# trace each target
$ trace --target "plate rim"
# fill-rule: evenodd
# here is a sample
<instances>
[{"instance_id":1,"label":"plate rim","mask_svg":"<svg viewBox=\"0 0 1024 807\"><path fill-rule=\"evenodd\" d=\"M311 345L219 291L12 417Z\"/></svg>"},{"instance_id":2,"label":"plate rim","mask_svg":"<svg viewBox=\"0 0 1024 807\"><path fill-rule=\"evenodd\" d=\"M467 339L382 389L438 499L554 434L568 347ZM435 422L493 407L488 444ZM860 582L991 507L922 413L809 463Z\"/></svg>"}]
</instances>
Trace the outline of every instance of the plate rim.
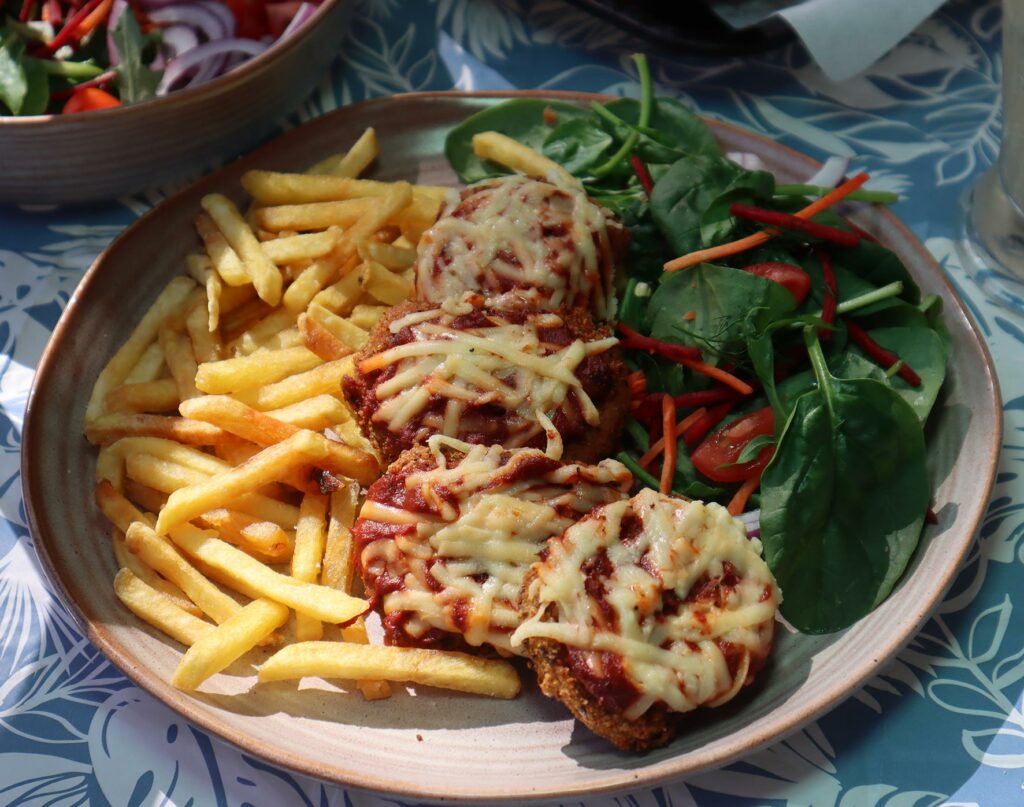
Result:
<instances>
[{"instance_id":1,"label":"plate rim","mask_svg":"<svg viewBox=\"0 0 1024 807\"><path fill-rule=\"evenodd\" d=\"M721 767L789 735L842 703L911 641L948 592L979 529L993 489L1000 456L1003 429L1002 394L990 350L967 305L928 249L898 217L886 208L878 213L922 259L954 302L981 356L992 412L990 459L984 467L986 495L966 506L970 526L957 546L957 563L949 566L931 601L915 608L910 627L871 654L842 685L810 704L788 705L783 728L764 726L757 733L735 732L712 757L680 765L678 756L660 761L649 767L605 771L594 781L540 790L504 791L459 788L440 794L410 785L399 785L379 776L314 763L280 746L268 746L245 732L222 724L196 705L202 703L171 687L144 666L106 628L91 621L67 589L48 546L48 537L40 530L33 487L34 468L27 458L36 453L26 449L41 439L41 429L34 428L33 405L38 391L59 365L55 355L83 296L101 271L106 260L135 229L180 198L214 182L235 163L229 163L172 194L123 229L95 259L72 294L39 359L25 407L20 465L28 526L35 552L55 594L92 644L134 684L195 725L229 743L272 764L339 785L378 793L436 801L472 803L517 803L620 792L631 788L654 786L711 768ZM310 121L316 123L335 118L372 114L372 108L435 99L488 99L535 98L583 103L617 97L599 93L541 90L472 91L442 91L407 93L361 101L338 109ZM757 140L814 170L821 163L806 154L738 125L704 117L713 130L729 131ZM253 160L302 129L301 125L279 135L239 158Z\"/></svg>"}]
</instances>

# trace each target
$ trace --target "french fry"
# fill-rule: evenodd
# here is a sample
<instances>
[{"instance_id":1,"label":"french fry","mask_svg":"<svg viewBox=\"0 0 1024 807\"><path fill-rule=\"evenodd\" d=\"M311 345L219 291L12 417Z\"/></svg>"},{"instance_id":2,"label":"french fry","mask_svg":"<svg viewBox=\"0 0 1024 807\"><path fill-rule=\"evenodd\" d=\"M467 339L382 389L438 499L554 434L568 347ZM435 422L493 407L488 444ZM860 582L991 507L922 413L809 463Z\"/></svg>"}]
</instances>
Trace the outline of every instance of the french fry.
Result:
<instances>
[{"instance_id":1,"label":"french fry","mask_svg":"<svg viewBox=\"0 0 1024 807\"><path fill-rule=\"evenodd\" d=\"M246 271L260 298L271 305L277 305L281 299L283 281L280 271L264 253L252 230L229 199L219 194L208 194L202 198L201 203L243 263Z\"/></svg>"},{"instance_id":2,"label":"french fry","mask_svg":"<svg viewBox=\"0 0 1024 807\"><path fill-rule=\"evenodd\" d=\"M188 554L202 561L230 580L239 580L250 589L258 591L264 596L324 622L335 624L346 622L364 613L368 606L366 602L337 590L300 581L278 573L242 551L188 524L182 524L171 529L171 539Z\"/></svg>"},{"instance_id":3,"label":"french fry","mask_svg":"<svg viewBox=\"0 0 1024 807\"><path fill-rule=\"evenodd\" d=\"M353 177L358 177L379 154L379 150L375 130L371 128L367 128L347 153L331 155L308 169L306 174L332 174L336 176Z\"/></svg>"},{"instance_id":4,"label":"french fry","mask_svg":"<svg viewBox=\"0 0 1024 807\"><path fill-rule=\"evenodd\" d=\"M288 561L293 555L293 542L286 531L274 522L259 520L245 513L225 508L217 508L204 513L197 519L202 527L215 530L221 538L243 549L268 562L277 563ZM300 507L299 521L296 530L301 523L301 509Z\"/></svg>"},{"instance_id":5,"label":"french fry","mask_svg":"<svg viewBox=\"0 0 1024 807\"><path fill-rule=\"evenodd\" d=\"M222 348L216 326L210 328L210 308L206 294L188 310L185 319L185 326L191 343L193 356L197 362L205 362L216 361L221 358Z\"/></svg>"},{"instance_id":6,"label":"french fry","mask_svg":"<svg viewBox=\"0 0 1024 807\"><path fill-rule=\"evenodd\" d=\"M123 383L128 384L152 381L159 379L166 367L163 351L158 342L153 342L145 351L125 378Z\"/></svg>"},{"instance_id":7,"label":"french fry","mask_svg":"<svg viewBox=\"0 0 1024 807\"><path fill-rule=\"evenodd\" d=\"M399 183L386 182L329 175L296 174L258 170L250 170L243 175L241 181L243 186L258 203L267 205L300 204L362 198L387 197ZM421 203L428 201L440 202L448 191L448 187L438 186L411 185L412 198Z\"/></svg>"},{"instance_id":8,"label":"french fry","mask_svg":"<svg viewBox=\"0 0 1024 807\"><path fill-rule=\"evenodd\" d=\"M390 697L392 693L391 688L387 681L370 679L358 679L356 683L364 698L369 701L385 699ZM343 640L354 644L368 645L369 641L363 617L359 617L351 624L341 629ZM297 641L308 641L297 634L296 637Z\"/></svg>"},{"instance_id":9,"label":"french fry","mask_svg":"<svg viewBox=\"0 0 1024 807\"><path fill-rule=\"evenodd\" d=\"M114 579L114 589L117 596L126 607L141 619L187 647L215 630L213 625L198 618L180 608L157 591L142 581L126 568L121 568Z\"/></svg>"},{"instance_id":10,"label":"french fry","mask_svg":"<svg viewBox=\"0 0 1024 807\"><path fill-rule=\"evenodd\" d=\"M359 304L354 307L349 315L348 320L354 325L364 330L369 331L390 307L387 306Z\"/></svg>"},{"instance_id":11,"label":"french fry","mask_svg":"<svg viewBox=\"0 0 1024 807\"><path fill-rule=\"evenodd\" d=\"M477 157L495 162L528 176L535 176L553 183L575 188L580 187L580 181L557 163L513 139L496 131L480 132L473 136L472 141L474 152Z\"/></svg>"},{"instance_id":12,"label":"french fry","mask_svg":"<svg viewBox=\"0 0 1024 807\"><path fill-rule=\"evenodd\" d=\"M319 576L326 538L325 533L325 522L327 511L327 496L306 493L300 506L299 519L296 529L294 551L292 555L291 573L293 578L311 583L316 582ZM300 641L319 640L323 635L323 626L319 621L298 613L296 621L296 638Z\"/></svg>"},{"instance_id":13,"label":"french fry","mask_svg":"<svg viewBox=\"0 0 1024 807\"><path fill-rule=\"evenodd\" d=\"M134 480L125 479L123 494L130 500L151 513L157 513L166 503L167 495L155 489L142 484ZM154 518L151 524L156 524Z\"/></svg>"},{"instance_id":14,"label":"french fry","mask_svg":"<svg viewBox=\"0 0 1024 807\"><path fill-rule=\"evenodd\" d=\"M338 437L339 441L358 449L371 453L376 450L363 434L357 422L351 418L337 423L333 426L333 430Z\"/></svg>"},{"instance_id":15,"label":"french fry","mask_svg":"<svg viewBox=\"0 0 1024 807\"><path fill-rule=\"evenodd\" d=\"M202 483L209 478L209 474L148 454L129 455L125 461L127 475L139 483L164 493L172 493L183 488ZM298 509L294 506L257 492L251 492L225 503L262 521L273 521L285 529L293 529L298 519Z\"/></svg>"},{"instance_id":16,"label":"french fry","mask_svg":"<svg viewBox=\"0 0 1024 807\"><path fill-rule=\"evenodd\" d=\"M391 270L402 270L412 267L416 260L417 254L415 249L407 247L402 247L370 240L361 243L358 248L358 253L364 261L375 261Z\"/></svg>"},{"instance_id":17,"label":"french fry","mask_svg":"<svg viewBox=\"0 0 1024 807\"><path fill-rule=\"evenodd\" d=\"M136 326L131 335L105 366L95 381L86 410L86 422L94 420L104 413L108 394L122 384L149 346L156 338L158 329L166 316L177 309L185 300L196 286L190 278L181 276L171 280Z\"/></svg>"},{"instance_id":18,"label":"french fry","mask_svg":"<svg viewBox=\"0 0 1024 807\"><path fill-rule=\"evenodd\" d=\"M346 375L351 374L354 369L351 357L325 363L306 372L297 374L257 389L251 389L233 396L250 406L261 411L285 407L311 397L326 393L337 394L340 390L341 379Z\"/></svg>"},{"instance_id":19,"label":"french fry","mask_svg":"<svg viewBox=\"0 0 1024 807\"><path fill-rule=\"evenodd\" d=\"M351 310L362 295L362 272L355 270L343 275L341 279L318 292L310 301L309 305L317 305L325 308L336 314L344 314Z\"/></svg>"},{"instance_id":20,"label":"french fry","mask_svg":"<svg viewBox=\"0 0 1024 807\"><path fill-rule=\"evenodd\" d=\"M324 231L293 235L262 242L262 247L265 254L276 264L290 264L300 261L314 259L326 254L333 249L341 235L342 230L335 225Z\"/></svg>"},{"instance_id":21,"label":"french fry","mask_svg":"<svg viewBox=\"0 0 1024 807\"><path fill-rule=\"evenodd\" d=\"M322 327L349 348L348 352L350 353L362 347L368 339L367 331L355 325L347 319L340 317L321 305L314 303L309 306L305 315L308 320L312 320Z\"/></svg>"},{"instance_id":22,"label":"french fry","mask_svg":"<svg viewBox=\"0 0 1024 807\"><path fill-rule=\"evenodd\" d=\"M165 360L177 387L179 399L183 401L199 395L196 385L197 363L192 351L191 341L184 334L172 329L165 323L160 329L158 335L160 345L164 352Z\"/></svg>"},{"instance_id":23,"label":"french fry","mask_svg":"<svg viewBox=\"0 0 1024 807\"><path fill-rule=\"evenodd\" d=\"M392 272L376 261L366 261L363 265L362 285L363 291L383 303L393 305L409 298L412 294L412 283L400 275Z\"/></svg>"},{"instance_id":24,"label":"french fry","mask_svg":"<svg viewBox=\"0 0 1024 807\"><path fill-rule=\"evenodd\" d=\"M95 492L95 501L103 514L121 533L126 533L133 522L140 522L150 526L154 525L155 521L147 515L138 510L134 505L107 480L102 480L97 485Z\"/></svg>"},{"instance_id":25,"label":"french fry","mask_svg":"<svg viewBox=\"0 0 1024 807\"><path fill-rule=\"evenodd\" d=\"M186 410L192 418L214 424L231 433L260 446L271 446L296 437L304 431L299 427L283 422L227 396L206 396L186 403ZM310 432L311 439L320 440L324 443L324 452L317 465L333 473L355 479L367 485L375 478L379 469L375 458L344 444Z\"/></svg>"},{"instance_id":26,"label":"french fry","mask_svg":"<svg viewBox=\"0 0 1024 807\"><path fill-rule=\"evenodd\" d=\"M194 382L200 391L209 394L233 393L269 385L289 376L304 372L320 365L322 360L306 348L302 346L276 351L263 351L246 356L205 363L199 366Z\"/></svg>"},{"instance_id":27,"label":"french fry","mask_svg":"<svg viewBox=\"0 0 1024 807\"><path fill-rule=\"evenodd\" d=\"M273 307L269 306L257 297L252 297L229 312L225 312L221 327L222 339L229 343L274 311Z\"/></svg>"},{"instance_id":28,"label":"french fry","mask_svg":"<svg viewBox=\"0 0 1024 807\"><path fill-rule=\"evenodd\" d=\"M106 397L105 412L165 413L177 410L180 400L177 385L173 379L168 378L146 382L127 384L111 389Z\"/></svg>"},{"instance_id":29,"label":"french fry","mask_svg":"<svg viewBox=\"0 0 1024 807\"><path fill-rule=\"evenodd\" d=\"M359 487L355 484L350 484L331 494L330 515L321 571L321 584L347 592L351 590L352 583L355 572L355 546L350 529L355 520L359 496Z\"/></svg>"},{"instance_id":30,"label":"french fry","mask_svg":"<svg viewBox=\"0 0 1024 807\"><path fill-rule=\"evenodd\" d=\"M205 287L208 274L213 272L213 265L208 255L196 253L191 253L185 256L185 265L187 273L201 286Z\"/></svg>"},{"instance_id":31,"label":"french fry","mask_svg":"<svg viewBox=\"0 0 1024 807\"><path fill-rule=\"evenodd\" d=\"M119 567L126 569L136 576L139 580L170 600L175 606L196 617L200 617L204 614L195 604L191 602L177 586L162 577L128 550L124 534L121 530L115 529L112 532L112 545L115 559Z\"/></svg>"},{"instance_id":32,"label":"french fry","mask_svg":"<svg viewBox=\"0 0 1024 807\"><path fill-rule=\"evenodd\" d=\"M320 431L349 419L350 415L346 406L335 395L321 394L278 409L272 409L264 413L276 420L301 428Z\"/></svg>"},{"instance_id":33,"label":"french fry","mask_svg":"<svg viewBox=\"0 0 1024 807\"><path fill-rule=\"evenodd\" d=\"M245 331L232 339L228 346L230 351L241 351L243 355L247 355L262 347L269 349L281 349L289 345L285 344L286 340L281 335L296 323L296 315L284 308L278 308L250 325ZM301 345L301 340L297 342L294 346Z\"/></svg>"},{"instance_id":34,"label":"french fry","mask_svg":"<svg viewBox=\"0 0 1024 807\"><path fill-rule=\"evenodd\" d=\"M521 687L517 672L509 662L481 658L467 654L405 647L361 645L331 642L302 642L283 647L259 668L260 683L309 677L353 679L378 679L432 686L505 699L517 697Z\"/></svg>"},{"instance_id":35,"label":"french fry","mask_svg":"<svg viewBox=\"0 0 1024 807\"><path fill-rule=\"evenodd\" d=\"M185 560L172 544L159 536L149 527L138 520L130 525L126 535L128 549L150 567L175 584L206 614L220 625L241 610L241 606L231 597L219 589Z\"/></svg>"},{"instance_id":36,"label":"french fry","mask_svg":"<svg viewBox=\"0 0 1024 807\"><path fill-rule=\"evenodd\" d=\"M95 445L109 445L125 437L136 436L151 436L173 440L190 445L213 446L226 439L227 433L223 430L204 422L173 416L142 414L115 413L108 415L104 415L86 426L85 434L88 440Z\"/></svg>"},{"instance_id":37,"label":"french fry","mask_svg":"<svg viewBox=\"0 0 1024 807\"><path fill-rule=\"evenodd\" d=\"M212 218L207 213L201 213L194 220L196 229L207 250L212 267L225 283L231 287L243 287L251 284L251 280L242 261Z\"/></svg>"},{"instance_id":38,"label":"french fry","mask_svg":"<svg viewBox=\"0 0 1024 807\"><path fill-rule=\"evenodd\" d=\"M288 608L280 604L267 599L257 599L247 605L217 628L196 640L184 655L171 680L172 686L187 691L194 690L208 678L224 669L269 636L288 620Z\"/></svg>"},{"instance_id":39,"label":"french fry","mask_svg":"<svg viewBox=\"0 0 1024 807\"><path fill-rule=\"evenodd\" d=\"M340 359L354 352L354 348L341 340L319 322L304 313L299 316L298 327L303 340L303 344L312 352L325 361ZM318 306L321 310L325 310L322 306Z\"/></svg>"},{"instance_id":40,"label":"french fry","mask_svg":"<svg viewBox=\"0 0 1024 807\"><path fill-rule=\"evenodd\" d=\"M265 484L279 480L289 470L321 461L328 455L327 439L313 432L302 430L285 440L266 448L243 465L226 471L194 485L174 491L158 517L156 531L163 536L173 527Z\"/></svg>"}]
</instances>

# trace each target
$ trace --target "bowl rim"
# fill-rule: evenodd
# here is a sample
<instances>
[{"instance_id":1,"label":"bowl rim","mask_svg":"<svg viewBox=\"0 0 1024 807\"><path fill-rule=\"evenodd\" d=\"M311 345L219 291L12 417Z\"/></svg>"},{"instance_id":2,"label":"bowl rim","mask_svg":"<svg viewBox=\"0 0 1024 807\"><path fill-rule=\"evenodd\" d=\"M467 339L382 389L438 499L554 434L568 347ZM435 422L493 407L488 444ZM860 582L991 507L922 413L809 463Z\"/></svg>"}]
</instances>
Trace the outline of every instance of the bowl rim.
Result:
<instances>
[{"instance_id":1,"label":"bowl rim","mask_svg":"<svg viewBox=\"0 0 1024 807\"><path fill-rule=\"evenodd\" d=\"M834 682L827 693L806 703L792 705L782 727L767 725L738 739L738 733L710 759L701 759L688 768L672 756L648 768L619 770L593 781L574 783L558 789L516 790L490 790L471 785L439 794L405 784L398 785L378 774L348 771L344 779L337 769L312 763L299 752L270 747L241 730L218 722L188 697L167 697L177 692L143 666L103 626L88 618L65 586L46 541L38 539L40 518L35 511L35 498L24 494L27 518L37 556L55 593L86 637L132 683L204 731L271 764L349 788L434 803L471 804L523 804L614 794L638 787L654 787L713 768L720 768L790 735L840 705L908 644L943 600L961 568L962 559L974 541L988 505L1000 459L1003 429L1000 382L989 347L968 306L934 256L899 217L886 208L878 213L931 268L940 284L957 305L955 312L973 336L972 346L981 354L987 386L992 390L992 430L989 436L989 459L977 472L987 480L988 495L963 507L971 528L959 541L957 563L947 566L931 600L908 608L904 631L871 650L841 685ZM161 207L211 181L212 174L206 174L133 221L101 252L83 276L39 360L26 405L22 436L21 472L23 481L35 477L24 448L40 438L40 428L33 423L33 404L40 380L56 370L52 355L70 322L66 314L79 300L81 288L94 281L101 264L139 222L158 215ZM331 116L361 114L374 107L398 102L453 98L502 99L535 98L581 103L615 99L609 94L558 90L503 90L499 91L433 91L405 93L362 101L338 109L309 123ZM711 129L726 130L770 142L772 147L813 169L822 165L817 159L745 127L704 116ZM248 158L272 146L276 139L243 155Z\"/></svg>"},{"instance_id":2,"label":"bowl rim","mask_svg":"<svg viewBox=\"0 0 1024 807\"><path fill-rule=\"evenodd\" d=\"M316 25L322 23L324 17L347 0L321 0L314 13L296 32L285 39L279 37L262 53L242 63L235 68L197 86L146 99L137 103L90 111L87 118L59 113L26 116L0 115L0 128L11 126L27 129L36 126L81 125L82 120L111 120L140 109L150 110L165 107L175 102L199 101L205 94L213 95L233 82L242 82L251 75L263 69L277 58L297 47L308 38Z\"/></svg>"}]
</instances>

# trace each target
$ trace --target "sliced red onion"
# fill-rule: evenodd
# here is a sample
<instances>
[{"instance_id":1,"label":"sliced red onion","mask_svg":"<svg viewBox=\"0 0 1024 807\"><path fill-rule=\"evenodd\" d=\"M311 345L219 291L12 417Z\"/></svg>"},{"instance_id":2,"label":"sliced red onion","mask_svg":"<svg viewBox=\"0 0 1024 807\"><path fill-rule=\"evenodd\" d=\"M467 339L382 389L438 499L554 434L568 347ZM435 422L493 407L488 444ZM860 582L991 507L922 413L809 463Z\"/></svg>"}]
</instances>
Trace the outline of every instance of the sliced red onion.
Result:
<instances>
[{"instance_id":1,"label":"sliced red onion","mask_svg":"<svg viewBox=\"0 0 1024 807\"><path fill-rule=\"evenodd\" d=\"M228 6L219 0L200 0L200 4L211 13L217 16L221 21L224 28L226 37L234 37L236 32L236 19Z\"/></svg>"},{"instance_id":2,"label":"sliced red onion","mask_svg":"<svg viewBox=\"0 0 1024 807\"><path fill-rule=\"evenodd\" d=\"M749 538L756 538L760 536L760 509L744 513L737 517L744 524Z\"/></svg>"},{"instance_id":3,"label":"sliced red onion","mask_svg":"<svg viewBox=\"0 0 1024 807\"><path fill-rule=\"evenodd\" d=\"M209 70L210 63L215 62L219 65L223 64L224 58L231 54L240 53L250 57L256 56L267 50L268 44L248 39L232 38L204 43L186 52L169 62L157 90L157 95L164 95L173 88L193 86L206 80L217 73ZM177 86L182 79L186 79L182 85Z\"/></svg>"},{"instance_id":4,"label":"sliced red onion","mask_svg":"<svg viewBox=\"0 0 1024 807\"><path fill-rule=\"evenodd\" d=\"M308 20L316 11L317 7L311 3L303 2L296 11L288 25L282 33L280 39L284 39L290 36Z\"/></svg>"},{"instance_id":5,"label":"sliced red onion","mask_svg":"<svg viewBox=\"0 0 1024 807\"><path fill-rule=\"evenodd\" d=\"M207 8L197 5L184 5L180 4L153 10L148 15L150 20L155 23L168 26L175 25L186 25L203 35L207 40L212 41L226 38L228 34L220 16L210 12Z\"/></svg>"},{"instance_id":6,"label":"sliced red onion","mask_svg":"<svg viewBox=\"0 0 1024 807\"><path fill-rule=\"evenodd\" d=\"M199 38L193 29L187 25L175 24L161 30L162 44L168 60L199 46Z\"/></svg>"},{"instance_id":7,"label":"sliced red onion","mask_svg":"<svg viewBox=\"0 0 1024 807\"><path fill-rule=\"evenodd\" d=\"M126 0L113 0L108 18L106 32L106 40L108 55L108 60L110 67L117 67L119 63L119 54L113 39L113 32L121 16L128 7Z\"/></svg>"},{"instance_id":8,"label":"sliced red onion","mask_svg":"<svg viewBox=\"0 0 1024 807\"><path fill-rule=\"evenodd\" d=\"M825 162L819 170L811 177L806 182L806 184L827 187L834 187L838 185L846 174L849 167L850 159L843 157L831 156Z\"/></svg>"},{"instance_id":9,"label":"sliced red onion","mask_svg":"<svg viewBox=\"0 0 1024 807\"><path fill-rule=\"evenodd\" d=\"M763 170L765 166L760 157L756 154L745 152L727 152L726 158L736 163L746 170Z\"/></svg>"}]
</instances>

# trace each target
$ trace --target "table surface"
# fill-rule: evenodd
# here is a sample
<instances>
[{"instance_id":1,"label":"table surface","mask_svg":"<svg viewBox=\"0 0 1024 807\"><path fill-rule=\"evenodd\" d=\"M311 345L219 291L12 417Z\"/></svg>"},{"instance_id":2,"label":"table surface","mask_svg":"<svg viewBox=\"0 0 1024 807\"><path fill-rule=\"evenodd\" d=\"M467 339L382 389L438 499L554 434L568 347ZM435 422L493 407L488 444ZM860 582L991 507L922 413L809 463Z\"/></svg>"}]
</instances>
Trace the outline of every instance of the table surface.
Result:
<instances>
[{"instance_id":1,"label":"table surface","mask_svg":"<svg viewBox=\"0 0 1024 807\"><path fill-rule=\"evenodd\" d=\"M1006 429L998 479L980 534L949 596L911 645L847 702L791 737L724 769L625 797L586 799L592 805L776 804L909 807L949 803L993 805L1024 804L1024 596L1019 582L1024 560L1024 483L1018 468L1024 455L1024 379L1021 372L1024 320L990 304L961 266L956 249L961 196L995 159L1000 137L999 3L959 2L947 6L864 74L838 85L825 79L798 44L750 58L703 60L649 51L660 91L676 95L706 114L738 123L817 157L844 154L872 173L872 185L903 194L895 210L929 248L965 298L993 352L1003 387ZM130 683L85 641L42 577L26 524L19 470L19 451L25 403L38 359L63 308L92 259L125 226L168 194L168 188L106 204L39 210L0 206L0 758L0 804L384 805L395 801L344 789L272 767L194 728ZM645 45L557 0L360 0L344 54L288 127L342 104L367 97L419 90L536 88L636 93L628 55Z\"/></svg>"}]
</instances>

